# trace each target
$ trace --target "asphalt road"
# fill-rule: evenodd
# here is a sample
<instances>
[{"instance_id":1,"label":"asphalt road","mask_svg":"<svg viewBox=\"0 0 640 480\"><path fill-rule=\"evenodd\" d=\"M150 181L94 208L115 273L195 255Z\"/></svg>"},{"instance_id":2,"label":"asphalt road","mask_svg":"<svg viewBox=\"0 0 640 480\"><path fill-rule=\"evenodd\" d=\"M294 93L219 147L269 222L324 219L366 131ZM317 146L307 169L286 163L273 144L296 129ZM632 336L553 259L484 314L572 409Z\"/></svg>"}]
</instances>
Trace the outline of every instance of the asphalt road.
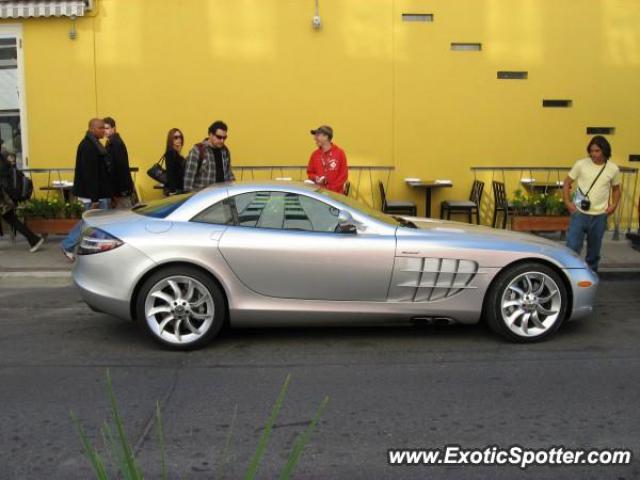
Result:
<instances>
[{"instance_id":1,"label":"asphalt road","mask_svg":"<svg viewBox=\"0 0 640 480\"><path fill-rule=\"evenodd\" d=\"M588 319L564 326L553 340L537 345L512 345L499 340L482 327L273 329L227 331L207 349L182 354L164 351L141 335L135 325L92 312L82 303L73 288L50 279L39 282L4 279L0 291L0 479L58 479L93 478L69 414L71 409L79 416L91 438L103 449L99 428L109 416L104 373L110 371L127 431L147 478L160 478L160 459L153 416L157 400L161 404L170 478L242 478L285 376L292 374L290 387L257 477L277 478L296 437L302 431L325 395L331 396L329 404L298 465L296 478L312 479L445 478L465 479L570 478L593 479L640 479L640 281L609 281L602 284L595 314ZM456 443L466 447L522 445L528 447L631 447L636 457L631 465L602 467L532 467L524 472L516 467L467 466L463 467L387 466L387 449L436 447ZM226 441L230 438L229 461L222 467Z\"/></svg>"}]
</instances>

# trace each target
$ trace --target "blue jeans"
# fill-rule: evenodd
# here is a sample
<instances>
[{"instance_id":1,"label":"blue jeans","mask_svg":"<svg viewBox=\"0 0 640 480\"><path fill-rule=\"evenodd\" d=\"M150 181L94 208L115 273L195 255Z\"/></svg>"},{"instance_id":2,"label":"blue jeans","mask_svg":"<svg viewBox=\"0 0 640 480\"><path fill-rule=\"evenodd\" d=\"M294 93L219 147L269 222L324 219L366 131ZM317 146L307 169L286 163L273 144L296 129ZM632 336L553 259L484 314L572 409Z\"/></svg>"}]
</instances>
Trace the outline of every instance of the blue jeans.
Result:
<instances>
[{"instance_id":1,"label":"blue jeans","mask_svg":"<svg viewBox=\"0 0 640 480\"><path fill-rule=\"evenodd\" d=\"M84 224L81 219L73 228L61 243L62 247L65 251L73 253L75 249L79 244L81 240L82 231ZM99 209L109 209L111 200L108 198L104 198L99 200ZM91 208L91 202L83 202L84 209L87 210Z\"/></svg>"},{"instance_id":2,"label":"blue jeans","mask_svg":"<svg viewBox=\"0 0 640 480\"><path fill-rule=\"evenodd\" d=\"M585 235L587 240L587 247L586 262L592 270L597 271L603 237L607 226L607 214L593 215L588 215L576 210L571 216L567 236L567 246L579 254L581 253Z\"/></svg>"}]
</instances>

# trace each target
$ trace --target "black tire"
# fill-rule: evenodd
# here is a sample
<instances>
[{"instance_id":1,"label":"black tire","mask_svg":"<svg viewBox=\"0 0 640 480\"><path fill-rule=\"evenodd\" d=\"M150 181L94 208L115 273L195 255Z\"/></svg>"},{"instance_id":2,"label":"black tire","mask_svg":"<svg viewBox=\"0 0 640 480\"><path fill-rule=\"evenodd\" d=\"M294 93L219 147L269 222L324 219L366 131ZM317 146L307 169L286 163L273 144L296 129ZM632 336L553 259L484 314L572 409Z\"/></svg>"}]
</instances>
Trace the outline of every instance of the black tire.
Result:
<instances>
[{"instance_id":1,"label":"black tire","mask_svg":"<svg viewBox=\"0 0 640 480\"><path fill-rule=\"evenodd\" d=\"M536 262L525 262L508 267L498 274L485 298L484 318L490 328L496 333L513 342L526 343L538 342L546 339L552 335L558 330L565 319L569 302L569 296L564 282L560 275L552 268L544 264ZM527 336L523 333L519 334L509 327L503 315L502 302L504 293L512 282L525 274L538 275L547 277L545 281L556 287L559 293L560 302L559 309L553 310L558 312L556 319L550 318L548 328L540 333ZM540 297L546 298L551 291L548 287ZM522 307L508 307L507 312L512 312ZM546 309L552 304L546 303L540 307ZM514 329L517 329L518 318L514 323ZM548 282L548 278L554 281L555 285ZM518 295L509 291L509 295ZM539 329L534 326L534 331ZM523 319L519 319L522 325ZM535 289L539 287L534 284Z\"/></svg>"},{"instance_id":2,"label":"black tire","mask_svg":"<svg viewBox=\"0 0 640 480\"><path fill-rule=\"evenodd\" d=\"M207 274L196 268L188 266L173 266L156 271L145 280L138 293L135 306L137 320L141 328L155 341L167 348L174 350L191 350L200 348L210 343L220 331L226 322L227 313L225 296L221 287ZM179 343L166 340L154 331L147 320L147 316L145 311L147 299L151 290L161 282L172 277L184 277L198 282L209 294L213 302L213 319L207 329L196 339Z\"/></svg>"}]
</instances>

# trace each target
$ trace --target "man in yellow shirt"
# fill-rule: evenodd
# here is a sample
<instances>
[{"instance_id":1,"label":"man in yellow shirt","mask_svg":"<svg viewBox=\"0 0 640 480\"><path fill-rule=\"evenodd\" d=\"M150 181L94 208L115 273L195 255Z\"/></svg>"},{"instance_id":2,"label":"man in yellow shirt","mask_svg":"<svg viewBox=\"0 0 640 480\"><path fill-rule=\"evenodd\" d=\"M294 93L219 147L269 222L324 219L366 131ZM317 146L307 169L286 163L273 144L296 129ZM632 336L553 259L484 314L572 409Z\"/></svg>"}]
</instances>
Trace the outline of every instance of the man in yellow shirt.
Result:
<instances>
[{"instance_id":1,"label":"man in yellow shirt","mask_svg":"<svg viewBox=\"0 0 640 480\"><path fill-rule=\"evenodd\" d=\"M564 202L571 215L566 245L580 255L585 235L587 239L587 248L586 261L593 271L597 271L602 241L607 225L607 217L614 213L619 203L621 195L620 183L621 177L618 166L609 160L611 156L611 147L608 141L603 136L596 136L590 142L587 148L589 157L576 162L564 181L563 194ZM571 189L575 181L576 189L571 199Z\"/></svg>"}]
</instances>

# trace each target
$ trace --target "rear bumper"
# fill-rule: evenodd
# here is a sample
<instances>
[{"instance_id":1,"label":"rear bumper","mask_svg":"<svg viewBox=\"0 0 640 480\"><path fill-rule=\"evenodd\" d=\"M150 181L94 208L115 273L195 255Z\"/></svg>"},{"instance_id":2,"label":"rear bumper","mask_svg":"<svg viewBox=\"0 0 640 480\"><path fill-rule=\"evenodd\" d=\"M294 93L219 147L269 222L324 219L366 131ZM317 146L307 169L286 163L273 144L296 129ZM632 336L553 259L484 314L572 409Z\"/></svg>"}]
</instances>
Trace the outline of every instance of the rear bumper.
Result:
<instances>
[{"instance_id":1,"label":"rear bumper","mask_svg":"<svg viewBox=\"0 0 640 480\"><path fill-rule=\"evenodd\" d=\"M73 272L73 280L78 289L83 300L93 309L125 319L131 319L130 303L134 288L142 274L153 266L154 262L138 250L125 244L111 251L90 255L82 255L78 256Z\"/></svg>"},{"instance_id":2,"label":"rear bumper","mask_svg":"<svg viewBox=\"0 0 640 480\"><path fill-rule=\"evenodd\" d=\"M571 286L573 299L572 310L570 320L582 318L593 312L593 307L599 282L598 276L591 270L586 268L584 269L569 269L565 270ZM581 287L577 284L581 282L591 282L591 286L585 287Z\"/></svg>"},{"instance_id":3,"label":"rear bumper","mask_svg":"<svg viewBox=\"0 0 640 480\"><path fill-rule=\"evenodd\" d=\"M120 318L129 320L131 319L130 306L130 302L121 299L107 296L91 290L79 282L74 277L74 282L77 287L84 302L91 308L96 311L112 315Z\"/></svg>"}]
</instances>

